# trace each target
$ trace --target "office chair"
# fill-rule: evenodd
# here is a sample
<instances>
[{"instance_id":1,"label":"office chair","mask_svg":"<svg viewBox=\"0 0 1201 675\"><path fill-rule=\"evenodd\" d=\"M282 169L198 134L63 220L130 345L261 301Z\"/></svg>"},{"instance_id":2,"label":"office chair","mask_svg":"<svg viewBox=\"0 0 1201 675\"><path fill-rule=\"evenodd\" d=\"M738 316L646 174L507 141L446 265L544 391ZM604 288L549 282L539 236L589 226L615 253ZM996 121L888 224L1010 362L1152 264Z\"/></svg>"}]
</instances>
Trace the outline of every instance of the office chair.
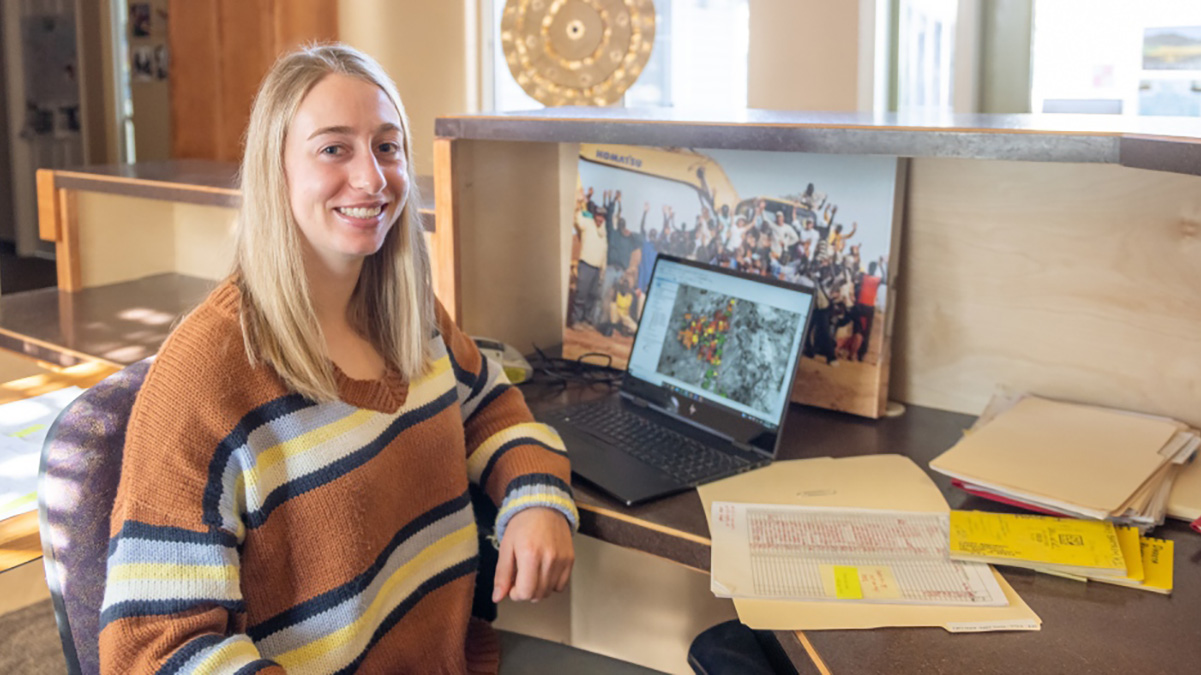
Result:
<instances>
[{"instance_id":1,"label":"office chair","mask_svg":"<svg viewBox=\"0 0 1201 675\"><path fill-rule=\"evenodd\" d=\"M100 609L103 599L112 506L119 481L125 435L131 408L149 369L152 357L127 367L85 391L61 413L49 431L42 452L38 483L39 523L47 580L69 674L92 675L100 673L98 641ZM591 674L639 675L656 672L638 666L549 641L499 630L502 649L501 675L556 672ZM476 614L491 621L496 611L479 602L480 597L490 599L492 575L478 575ZM485 559L491 545L481 541Z\"/></svg>"}]
</instances>

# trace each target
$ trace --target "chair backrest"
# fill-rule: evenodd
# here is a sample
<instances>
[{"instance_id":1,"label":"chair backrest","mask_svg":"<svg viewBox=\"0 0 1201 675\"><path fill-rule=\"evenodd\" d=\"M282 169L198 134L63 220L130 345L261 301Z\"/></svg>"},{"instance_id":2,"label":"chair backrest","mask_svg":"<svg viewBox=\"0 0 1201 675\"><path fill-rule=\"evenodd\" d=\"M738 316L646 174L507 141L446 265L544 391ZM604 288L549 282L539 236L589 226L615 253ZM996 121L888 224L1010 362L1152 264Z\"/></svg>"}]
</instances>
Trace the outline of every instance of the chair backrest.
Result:
<instances>
[{"instance_id":1,"label":"chair backrest","mask_svg":"<svg viewBox=\"0 0 1201 675\"><path fill-rule=\"evenodd\" d=\"M61 413L47 435L42 452L38 487L39 523L46 573L68 669L72 674L99 674L98 634L107 563L110 517L119 481L125 436L131 409L150 366L150 358L123 369L85 391Z\"/></svg>"}]
</instances>

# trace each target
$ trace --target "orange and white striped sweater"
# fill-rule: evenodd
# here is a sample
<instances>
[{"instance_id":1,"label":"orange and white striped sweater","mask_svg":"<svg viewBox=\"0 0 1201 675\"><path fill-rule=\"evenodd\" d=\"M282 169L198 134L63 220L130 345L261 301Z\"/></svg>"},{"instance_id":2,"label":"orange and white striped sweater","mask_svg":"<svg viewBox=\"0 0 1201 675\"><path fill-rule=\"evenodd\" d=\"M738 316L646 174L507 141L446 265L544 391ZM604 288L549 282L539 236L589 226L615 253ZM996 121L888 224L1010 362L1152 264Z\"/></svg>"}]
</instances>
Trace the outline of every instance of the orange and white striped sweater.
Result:
<instances>
[{"instance_id":1,"label":"orange and white striped sweater","mask_svg":"<svg viewBox=\"0 0 1201 675\"><path fill-rule=\"evenodd\" d=\"M432 362L423 378L409 383L392 369L378 381L355 381L337 372L340 401L319 404L288 391L272 369L247 362L237 315L240 291L227 280L169 337L148 375L132 412L112 524L100 641L102 670L108 673L227 673L460 672L497 669L496 654L486 633L468 625L478 558L476 526L468 493L468 480L481 486L498 506L497 536L514 514L533 505L559 509L575 529L577 516L569 484L569 465L561 440L551 428L533 422L519 391L507 384L499 365L486 361L439 307Z\"/></svg>"}]
</instances>

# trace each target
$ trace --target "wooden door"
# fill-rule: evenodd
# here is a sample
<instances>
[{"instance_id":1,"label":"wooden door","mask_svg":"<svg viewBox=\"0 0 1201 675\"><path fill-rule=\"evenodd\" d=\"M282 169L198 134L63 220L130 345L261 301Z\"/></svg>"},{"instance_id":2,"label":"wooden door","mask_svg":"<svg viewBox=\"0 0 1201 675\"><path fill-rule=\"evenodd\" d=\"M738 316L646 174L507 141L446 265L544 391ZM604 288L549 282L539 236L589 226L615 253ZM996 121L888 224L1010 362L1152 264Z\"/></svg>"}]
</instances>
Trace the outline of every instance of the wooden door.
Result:
<instances>
[{"instance_id":1,"label":"wooden door","mask_svg":"<svg viewBox=\"0 0 1201 675\"><path fill-rule=\"evenodd\" d=\"M197 2L190 0L171 0L168 38L171 58L172 157L177 158L209 159L239 161L242 151L242 139L258 85L276 58L282 53L306 42L335 40L337 36L337 0L217 0L213 2Z\"/></svg>"}]
</instances>

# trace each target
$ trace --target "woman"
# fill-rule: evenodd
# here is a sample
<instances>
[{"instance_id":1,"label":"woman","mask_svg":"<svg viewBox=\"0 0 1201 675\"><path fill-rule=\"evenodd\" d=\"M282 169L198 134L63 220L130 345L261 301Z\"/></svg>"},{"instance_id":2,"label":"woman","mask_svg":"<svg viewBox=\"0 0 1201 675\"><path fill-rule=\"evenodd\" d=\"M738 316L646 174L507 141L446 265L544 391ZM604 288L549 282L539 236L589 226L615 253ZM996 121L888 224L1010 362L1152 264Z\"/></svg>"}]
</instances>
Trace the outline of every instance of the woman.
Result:
<instances>
[{"instance_id":1,"label":"woman","mask_svg":"<svg viewBox=\"0 0 1201 675\"><path fill-rule=\"evenodd\" d=\"M552 429L533 423L518 391L506 384L500 367L486 362L432 298L410 158L408 126L395 86L372 59L344 46L318 46L285 55L266 76L253 107L242 168L243 206L238 218L236 270L180 325L164 345L133 408L114 513L99 643L105 672L484 672L497 670L496 640L486 625L469 618L479 551L468 486L477 483L499 508L495 526L501 544L492 598L537 599L566 585L572 564L571 531L577 523L564 447Z\"/></svg>"}]
</instances>

